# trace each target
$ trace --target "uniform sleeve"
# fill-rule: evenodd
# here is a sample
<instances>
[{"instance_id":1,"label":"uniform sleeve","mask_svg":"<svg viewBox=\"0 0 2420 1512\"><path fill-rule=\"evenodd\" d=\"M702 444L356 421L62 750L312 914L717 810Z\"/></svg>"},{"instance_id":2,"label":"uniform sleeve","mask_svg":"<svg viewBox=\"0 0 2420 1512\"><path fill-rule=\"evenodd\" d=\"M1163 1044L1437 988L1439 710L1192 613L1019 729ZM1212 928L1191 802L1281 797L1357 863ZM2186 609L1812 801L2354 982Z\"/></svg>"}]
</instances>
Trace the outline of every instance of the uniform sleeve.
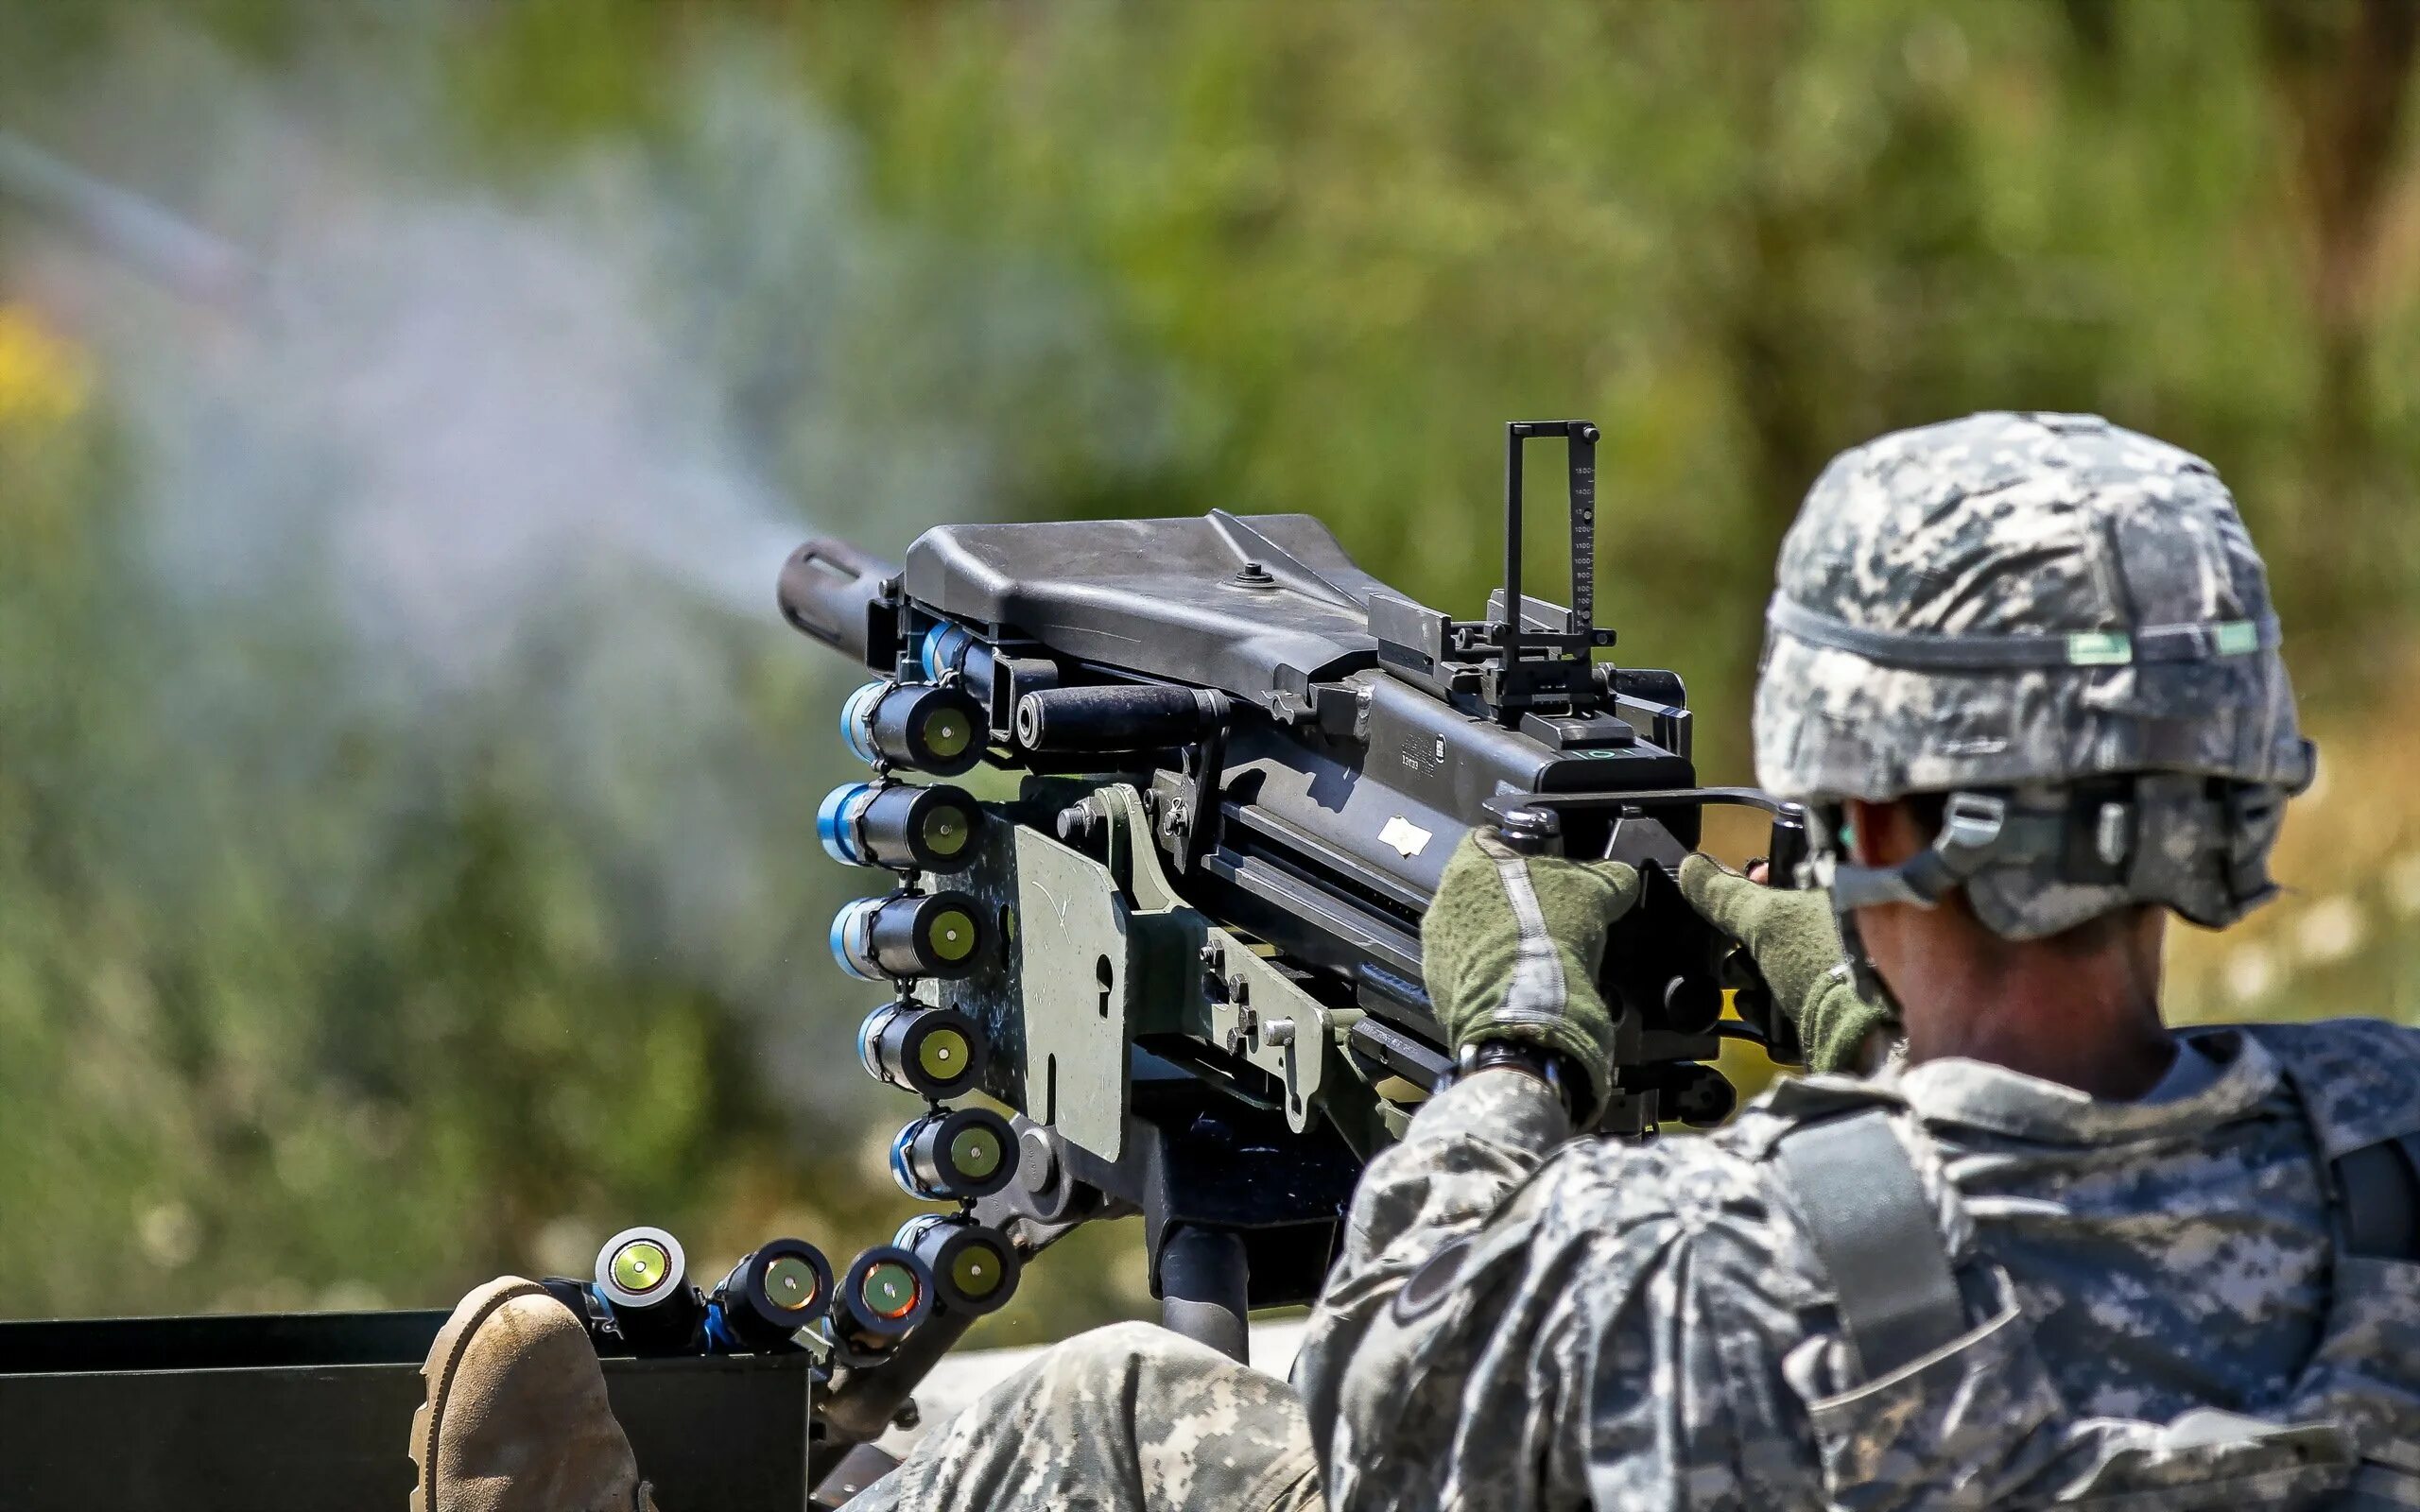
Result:
<instances>
[{"instance_id":1,"label":"uniform sleeve","mask_svg":"<svg viewBox=\"0 0 2420 1512\"><path fill-rule=\"evenodd\" d=\"M1311 1326L1310 1342L1387 1302L1403 1280L1445 1245L1473 1231L1570 1133L1569 1119L1551 1091L1536 1079L1516 1071L1495 1069L1453 1083L1432 1099L1412 1121L1405 1139L1371 1160L1355 1191L1340 1262L1328 1279Z\"/></svg>"},{"instance_id":2,"label":"uniform sleeve","mask_svg":"<svg viewBox=\"0 0 2420 1512\"><path fill-rule=\"evenodd\" d=\"M1375 1161L1296 1373L1335 1512L1450 1505L1480 1512L1600 1506L1685 1509L1819 1506L1814 1448L1779 1363L1799 1302L1773 1263L1754 1176L1696 1140L1640 1145L1584 1140L1546 1157L1555 1129L1510 1090L1482 1093L1478 1077L1439 1099L1404 1143ZM1533 1121L1508 1125L1503 1114L1523 1111Z\"/></svg>"}]
</instances>

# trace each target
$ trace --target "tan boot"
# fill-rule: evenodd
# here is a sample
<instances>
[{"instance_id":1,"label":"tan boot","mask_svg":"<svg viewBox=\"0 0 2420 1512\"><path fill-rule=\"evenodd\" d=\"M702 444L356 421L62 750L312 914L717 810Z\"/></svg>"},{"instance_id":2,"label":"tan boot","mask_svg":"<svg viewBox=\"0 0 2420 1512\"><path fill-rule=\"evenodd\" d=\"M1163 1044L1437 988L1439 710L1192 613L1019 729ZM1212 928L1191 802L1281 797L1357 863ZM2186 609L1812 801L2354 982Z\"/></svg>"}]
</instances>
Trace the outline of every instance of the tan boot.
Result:
<instances>
[{"instance_id":1,"label":"tan boot","mask_svg":"<svg viewBox=\"0 0 2420 1512\"><path fill-rule=\"evenodd\" d=\"M539 1285L507 1276L477 1288L461 1301L439 1334L423 1368L427 1400L414 1415L411 1453L419 1471L410 1512L657 1512L648 1487L639 1482L631 1446L611 1412L601 1367L579 1320Z\"/></svg>"}]
</instances>

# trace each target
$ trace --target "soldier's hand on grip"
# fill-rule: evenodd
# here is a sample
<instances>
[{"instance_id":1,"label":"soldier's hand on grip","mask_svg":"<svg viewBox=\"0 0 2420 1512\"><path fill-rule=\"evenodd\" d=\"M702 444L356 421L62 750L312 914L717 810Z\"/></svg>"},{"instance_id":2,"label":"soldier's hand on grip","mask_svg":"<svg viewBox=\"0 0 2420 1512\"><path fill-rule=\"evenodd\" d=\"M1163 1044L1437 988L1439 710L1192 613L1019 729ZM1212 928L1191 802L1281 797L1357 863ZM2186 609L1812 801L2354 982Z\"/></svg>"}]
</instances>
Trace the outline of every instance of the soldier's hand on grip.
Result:
<instances>
[{"instance_id":1,"label":"soldier's hand on grip","mask_svg":"<svg viewBox=\"0 0 2420 1512\"><path fill-rule=\"evenodd\" d=\"M1679 889L1703 917L1746 948L1770 990L1776 1009L1797 1026L1810 1071L1854 1072L1862 1068L1861 1047L1873 1031L1896 1027L1889 1009L1860 998L1852 983L1829 897L1822 889L1778 889L1755 883L1698 853L1685 859L1678 875Z\"/></svg>"},{"instance_id":2,"label":"soldier's hand on grip","mask_svg":"<svg viewBox=\"0 0 2420 1512\"><path fill-rule=\"evenodd\" d=\"M1457 1050L1473 1043L1508 1040L1532 1043L1562 1054L1585 1076L1590 1101L1601 1104L1609 1078L1614 1020L1596 981L1608 928L1637 902L1642 885L1636 869L1621 862L1586 862L1552 855L1522 855L1491 828L1472 832L1449 860L1423 928L1424 973L1435 1011Z\"/></svg>"}]
</instances>

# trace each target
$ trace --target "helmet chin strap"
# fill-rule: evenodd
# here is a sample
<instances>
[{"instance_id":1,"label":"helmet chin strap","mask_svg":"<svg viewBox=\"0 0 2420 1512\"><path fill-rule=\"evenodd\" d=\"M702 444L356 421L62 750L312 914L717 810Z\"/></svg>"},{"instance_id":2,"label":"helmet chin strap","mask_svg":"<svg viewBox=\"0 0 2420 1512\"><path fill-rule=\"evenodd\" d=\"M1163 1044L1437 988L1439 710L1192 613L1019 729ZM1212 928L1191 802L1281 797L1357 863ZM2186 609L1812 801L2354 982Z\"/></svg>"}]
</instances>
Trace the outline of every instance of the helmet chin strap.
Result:
<instances>
[{"instance_id":1,"label":"helmet chin strap","mask_svg":"<svg viewBox=\"0 0 2420 1512\"><path fill-rule=\"evenodd\" d=\"M1931 908L1950 890L1991 865L2030 862L2060 856L2066 832L2066 810L2017 808L2005 794L1961 789L1947 796L1941 829L1927 848L1893 867L1866 867L1832 854L1826 884L1841 914L1859 907L1894 902Z\"/></svg>"},{"instance_id":2,"label":"helmet chin strap","mask_svg":"<svg viewBox=\"0 0 2420 1512\"><path fill-rule=\"evenodd\" d=\"M1841 906L1835 900L1835 912L1837 928L1842 943L1850 978L1858 995L1866 1001L1882 1006L1903 1025L1905 1022L1904 1006L1880 975L1864 945L1852 910Z\"/></svg>"},{"instance_id":3,"label":"helmet chin strap","mask_svg":"<svg viewBox=\"0 0 2420 1512\"><path fill-rule=\"evenodd\" d=\"M2200 923L2221 924L2273 893L2265 866L2289 788L2217 781L2190 774L2146 773L2117 777L2070 787L1964 788L1946 793L1939 831L1926 848L1892 866L1865 866L1851 860L1841 802L1815 805L1824 817L1807 880L1830 890L1845 940L1855 933L1851 916L1858 908L1894 902L1927 908L1993 867L2023 868L2041 877L2082 886L2118 890L2135 901L2161 903ZM2183 825L2192 842L2183 854L2169 839Z\"/></svg>"},{"instance_id":4,"label":"helmet chin strap","mask_svg":"<svg viewBox=\"0 0 2420 1512\"><path fill-rule=\"evenodd\" d=\"M2064 840L2066 811L2014 808L2005 794L1962 790L1947 795L1941 828L1929 846L1904 861L1889 867L1868 867L1844 860L1845 813L1840 805L1823 805L1824 845L1810 860L1814 883L1829 892L1852 979L1860 996L1882 1005L1904 1021L1904 1008L1876 969L1857 925L1856 909L1895 902L1931 909L1947 892L1991 865L2056 856Z\"/></svg>"},{"instance_id":5,"label":"helmet chin strap","mask_svg":"<svg viewBox=\"0 0 2420 1512\"><path fill-rule=\"evenodd\" d=\"M1799 885L1822 887L1829 897L1852 985L1860 997L1888 1010L1893 1018L1904 1021L1904 1008L1880 975L1865 947L1856 919L1856 904L1844 900L1841 885L1844 875L1858 897L1877 899L1885 893L1929 908L1938 900L1938 892L1926 897L1895 868L1870 868L1843 861L1851 838L1845 806L1837 802L1810 804L1812 852L1802 866Z\"/></svg>"}]
</instances>

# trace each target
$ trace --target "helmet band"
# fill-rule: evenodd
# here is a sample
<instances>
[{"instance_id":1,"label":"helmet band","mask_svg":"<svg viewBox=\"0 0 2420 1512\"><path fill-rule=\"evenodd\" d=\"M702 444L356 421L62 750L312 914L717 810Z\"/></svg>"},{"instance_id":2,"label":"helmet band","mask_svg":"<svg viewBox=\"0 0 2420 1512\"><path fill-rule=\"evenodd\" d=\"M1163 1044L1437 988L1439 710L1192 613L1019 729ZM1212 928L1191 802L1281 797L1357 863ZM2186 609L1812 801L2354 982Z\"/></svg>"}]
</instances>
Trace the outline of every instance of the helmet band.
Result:
<instances>
[{"instance_id":1,"label":"helmet band","mask_svg":"<svg viewBox=\"0 0 2420 1512\"><path fill-rule=\"evenodd\" d=\"M2281 627L2273 614L2254 619L2051 634L1936 633L1884 630L1852 625L1776 593L1767 608L1768 626L1814 645L1850 652L1880 665L1902 669L1981 671L2188 662L2256 654L2274 649L2282 643Z\"/></svg>"}]
</instances>

